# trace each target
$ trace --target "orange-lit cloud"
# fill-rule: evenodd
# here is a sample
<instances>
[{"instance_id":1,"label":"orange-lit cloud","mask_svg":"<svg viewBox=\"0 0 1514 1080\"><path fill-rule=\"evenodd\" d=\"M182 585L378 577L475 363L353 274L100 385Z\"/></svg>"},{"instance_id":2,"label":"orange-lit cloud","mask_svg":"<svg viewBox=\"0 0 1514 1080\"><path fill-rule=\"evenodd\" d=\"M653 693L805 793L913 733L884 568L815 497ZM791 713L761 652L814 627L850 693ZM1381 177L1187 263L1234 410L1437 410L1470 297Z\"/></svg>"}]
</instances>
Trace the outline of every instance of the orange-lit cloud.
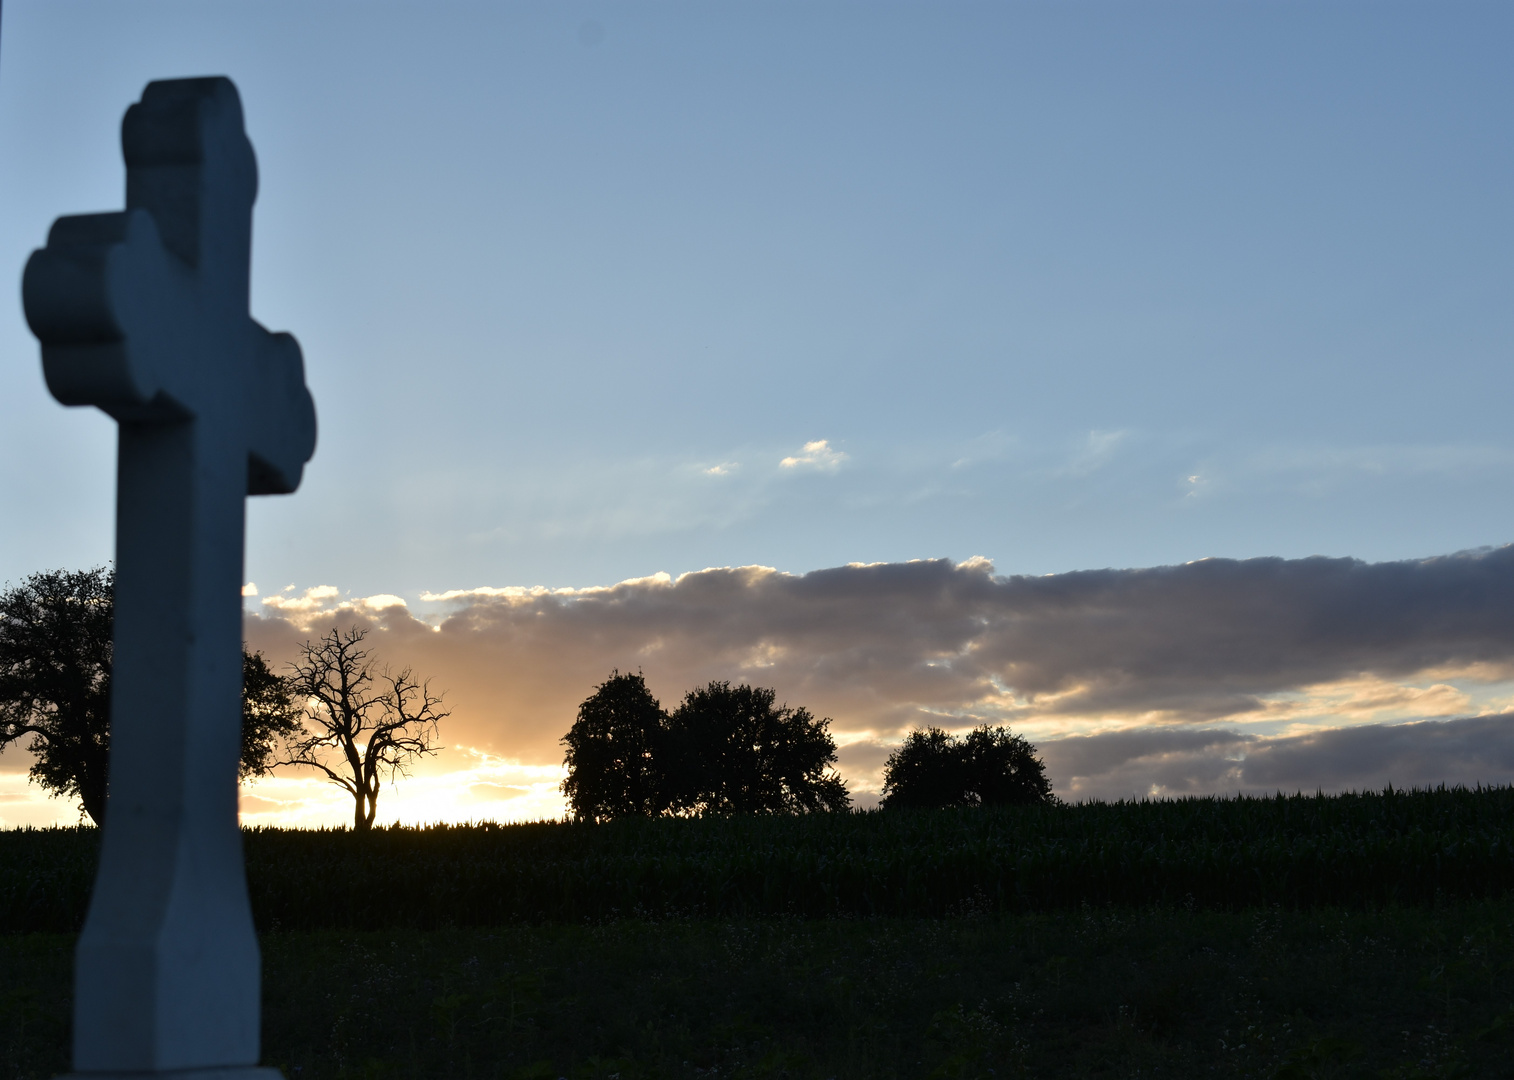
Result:
<instances>
[{"instance_id":1,"label":"orange-lit cloud","mask_svg":"<svg viewBox=\"0 0 1514 1080\"><path fill-rule=\"evenodd\" d=\"M845 566L797 576L762 567L721 568L581 589L480 588L426 595L442 612L422 620L393 597L338 599L330 589L268 599L248 624L249 641L283 657L305 636L341 622L370 626L378 652L432 676L449 694L448 737L491 753L541 767L561 762L559 741L582 699L614 668L641 670L665 705L710 678L745 680L777 688L780 698L834 719L843 770L859 793L876 792L888 747L908 728L929 723L959 729L983 722L1010 724L1036 738L1067 794L1124 794L1153 788L1131 772L1157 767L1145 752L1098 772L1059 777L1059 740L1118 732L1202 729L1205 746L1243 757L1328 729L1500 711L1509 707L1514 648L1514 548L1420 561L1370 565L1351 560L1218 560L1147 570L1086 572L1039 578L998 577L986 560ZM1242 773L1214 767L1213 782L1245 786Z\"/></svg>"},{"instance_id":2,"label":"orange-lit cloud","mask_svg":"<svg viewBox=\"0 0 1514 1080\"><path fill-rule=\"evenodd\" d=\"M854 564L797 576L757 566L661 574L590 588L481 587L424 594L424 618L397 596L345 597L331 585L264 596L246 622L247 641L277 665L295 657L300 642L335 626L367 626L378 659L414 670L446 694L445 752L380 799L381 820L549 817L560 814L561 745L579 704L613 669L640 670L665 706L713 678L776 688L779 699L833 719L843 773L864 805L876 797L886 754L908 728L929 724L960 730L981 723L1007 723L1040 745L1057 791L1070 797L1396 783L1514 780L1514 626L1514 547L1424 560L1373 565L1347 559L1214 560L1144 570L1100 570L1033 578L997 576L987 560ZM291 774L250 787L244 809L250 821L336 822L350 814L339 791Z\"/></svg>"}]
</instances>

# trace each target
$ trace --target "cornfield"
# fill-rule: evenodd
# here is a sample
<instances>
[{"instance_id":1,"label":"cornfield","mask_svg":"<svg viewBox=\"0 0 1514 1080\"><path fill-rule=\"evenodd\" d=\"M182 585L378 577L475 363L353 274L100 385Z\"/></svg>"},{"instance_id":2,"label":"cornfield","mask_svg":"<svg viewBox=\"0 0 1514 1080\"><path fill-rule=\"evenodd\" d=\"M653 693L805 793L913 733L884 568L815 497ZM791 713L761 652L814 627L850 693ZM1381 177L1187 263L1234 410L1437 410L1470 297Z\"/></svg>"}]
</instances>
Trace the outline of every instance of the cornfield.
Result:
<instances>
[{"instance_id":1,"label":"cornfield","mask_svg":"<svg viewBox=\"0 0 1514 1080\"><path fill-rule=\"evenodd\" d=\"M1161 906L1210 908L1428 905L1514 893L1514 788L1440 789L1339 795L1180 799L998 809L628 820L599 825L556 823L381 828L370 833L252 829L245 832L249 887L260 930L430 928L621 918L934 916L1095 906ZM92 828L0 832L0 927L9 932L76 930L82 923L99 840Z\"/></svg>"}]
</instances>

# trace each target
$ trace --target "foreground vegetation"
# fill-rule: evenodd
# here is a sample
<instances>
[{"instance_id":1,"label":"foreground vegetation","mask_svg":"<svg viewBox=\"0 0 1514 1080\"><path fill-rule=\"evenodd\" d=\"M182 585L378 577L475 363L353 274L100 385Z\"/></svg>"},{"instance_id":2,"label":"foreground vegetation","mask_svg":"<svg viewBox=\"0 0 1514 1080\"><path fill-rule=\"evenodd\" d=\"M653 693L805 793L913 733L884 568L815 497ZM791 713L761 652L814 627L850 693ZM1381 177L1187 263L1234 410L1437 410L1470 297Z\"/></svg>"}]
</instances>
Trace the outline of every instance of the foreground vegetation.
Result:
<instances>
[{"instance_id":1,"label":"foreground vegetation","mask_svg":"<svg viewBox=\"0 0 1514 1080\"><path fill-rule=\"evenodd\" d=\"M1084 909L1040 914L917 919L614 921L591 925L547 924L423 932L282 932L265 935L265 1059L292 1080L339 1078L671 1078L1128 1077L1146 1076L1431 1078L1514 1076L1514 902L1504 900L1425 909L1212 912L1162 909ZM65 1070L71 935L0 936L0 1071L19 1080L39 1080Z\"/></svg>"},{"instance_id":2,"label":"foreground vegetation","mask_svg":"<svg viewBox=\"0 0 1514 1080\"><path fill-rule=\"evenodd\" d=\"M1514 1076L1514 788L1351 795L802 815L311 832L248 830L248 876L265 955L265 1057L292 1078L805 1078L1148 1076L1432 1078ZM93 875L98 833L83 828L0 832L0 1038L0 1071L16 1079L52 1076L67 1066L71 950Z\"/></svg>"},{"instance_id":3,"label":"foreground vegetation","mask_svg":"<svg viewBox=\"0 0 1514 1080\"><path fill-rule=\"evenodd\" d=\"M608 823L379 829L371 833L252 830L245 835L254 914L261 930L416 929L637 918L790 917L941 917L963 912L1027 912L1113 905L1189 907L1216 910L1442 904L1514 894L1514 788L1368 794L833 814L629 820ZM82 924L98 839L92 828L0 832L0 926L15 931L73 932Z\"/></svg>"}]
</instances>

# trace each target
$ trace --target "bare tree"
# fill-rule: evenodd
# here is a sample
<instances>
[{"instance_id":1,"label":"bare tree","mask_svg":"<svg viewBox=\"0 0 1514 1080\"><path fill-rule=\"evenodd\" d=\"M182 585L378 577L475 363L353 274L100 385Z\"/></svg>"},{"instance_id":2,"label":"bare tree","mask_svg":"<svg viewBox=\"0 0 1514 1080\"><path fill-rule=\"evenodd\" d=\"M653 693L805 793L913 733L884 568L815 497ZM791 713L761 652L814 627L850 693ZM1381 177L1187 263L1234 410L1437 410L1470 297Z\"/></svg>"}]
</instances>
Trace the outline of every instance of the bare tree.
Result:
<instances>
[{"instance_id":1,"label":"bare tree","mask_svg":"<svg viewBox=\"0 0 1514 1080\"><path fill-rule=\"evenodd\" d=\"M381 777L406 775L413 759L438 752L438 722L450 714L438 710L443 696L431 694L428 681L418 681L408 667L393 675L388 667L377 668L368 650L361 646L368 632L355 627L344 632L334 627L330 632L301 646L302 657L290 665L293 693L306 701L305 727L286 742L286 756L275 765L307 766L322 772L355 798L354 831L367 832L374 822Z\"/></svg>"}]
</instances>

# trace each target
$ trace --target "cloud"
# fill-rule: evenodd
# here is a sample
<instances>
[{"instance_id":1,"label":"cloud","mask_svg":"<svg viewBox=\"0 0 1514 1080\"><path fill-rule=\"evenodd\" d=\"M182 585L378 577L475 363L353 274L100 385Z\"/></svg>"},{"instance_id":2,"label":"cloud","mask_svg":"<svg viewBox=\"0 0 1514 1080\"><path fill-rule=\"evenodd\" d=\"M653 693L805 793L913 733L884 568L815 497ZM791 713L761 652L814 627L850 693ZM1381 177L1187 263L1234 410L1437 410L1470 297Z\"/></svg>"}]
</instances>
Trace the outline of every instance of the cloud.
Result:
<instances>
[{"instance_id":1,"label":"cloud","mask_svg":"<svg viewBox=\"0 0 1514 1080\"><path fill-rule=\"evenodd\" d=\"M834 472L848 457L847 453L833 449L825 439L805 442L799 456L784 457L780 462L781 467L789 469L805 467Z\"/></svg>"},{"instance_id":2,"label":"cloud","mask_svg":"<svg viewBox=\"0 0 1514 1080\"><path fill-rule=\"evenodd\" d=\"M1020 441L1000 428L986 432L970 440L955 459L951 461L949 468L954 471L968 468L988 462L997 462L1003 460L1011 450L1019 445Z\"/></svg>"},{"instance_id":3,"label":"cloud","mask_svg":"<svg viewBox=\"0 0 1514 1080\"><path fill-rule=\"evenodd\" d=\"M1064 798L1170 796L1241 792L1379 790L1390 783L1398 787L1431 786L1441 783L1500 784L1514 783L1514 713L1449 720L1334 728L1299 735L1265 738L1227 730L1146 729L1049 741L1039 748L1051 774L1060 778L1059 792Z\"/></svg>"},{"instance_id":4,"label":"cloud","mask_svg":"<svg viewBox=\"0 0 1514 1080\"><path fill-rule=\"evenodd\" d=\"M1086 476L1098 470L1110 461L1120 446L1128 440L1129 432L1123 430L1107 431L1095 430L1089 432L1081 449L1061 471L1064 475L1077 476Z\"/></svg>"},{"instance_id":5,"label":"cloud","mask_svg":"<svg viewBox=\"0 0 1514 1080\"><path fill-rule=\"evenodd\" d=\"M449 695L445 739L542 768L561 762L560 742L582 701L613 669L640 670L666 705L710 679L746 680L777 689L780 699L834 719L844 771L859 791L876 791L887 747L911 727L930 723L959 730L984 722L1012 724L1042 745L1059 793L1236 790L1273 786L1336 787L1388 776L1396 783L1465 778L1474 755L1426 733L1477 731L1490 740L1506 729L1485 716L1417 727L1412 737L1393 723L1509 710L1514 702L1489 699L1483 689L1514 677L1514 547L1376 565L1333 558L1213 560L1150 569L1098 570L1040 577L998 576L988 559L848 565L797 575L759 566L709 569L582 588L478 587L425 594L442 612L428 621L393 597L343 598L330 586L266 600L246 624L250 644L285 660L305 637L339 623L369 626L379 659L413 667ZM1409 749L1364 771L1350 761L1385 730L1429 754L1414 767Z\"/></svg>"},{"instance_id":6,"label":"cloud","mask_svg":"<svg viewBox=\"0 0 1514 1080\"><path fill-rule=\"evenodd\" d=\"M1405 562L1367 564L1347 558L1214 560L1154 569L1089 571L1036 579L1010 579L990 587L997 616L982 638L980 661L1032 702L1042 699L1054 710L1152 711L1187 720L1213 719L1243 711L1261 695L1368 674L1391 678L1487 663L1505 678L1514 668L1514 547Z\"/></svg>"},{"instance_id":7,"label":"cloud","mask_svg":"<svg viewBox=\"0 0 1514 1080\"><path fill-rule=\"evenodd\" d=\"M408 606L405 600L397 595L389 594L378 594L366 597L354 602L374 611L395 607L404 608Z\"/></svg>"},{"instance_id":8,"label":"cloud","mask_svg":"<svg viewBox=\"0 0 1514 1080\"><path fill-rule=\"evenodd\" d=\"M323 610L332 606L331 602L340 597L340 592L335 586L316 586L305 590L304 594L297 596L287 596L276 594L265 598L261 601L262 605L282 614L295 615L302 612L314 612ZM295 587L291 585L281 592L291 592Z\"/></svg>"},{"instance_id":9,"label":"cloud","mask_svg":"<svg viewBox=\"0 0 1514 1080\"><path fill-rule=\"evenodd\" d=\"M365 626L377 661L414 670L446 695L443 754L424 762L381 805L412 820L556 816L563 737L580 703L613 669L642 671L664 705L712 679L751 681L834 721L841 769L863 806L876 800L884 759L906 729L929 724L960 731L982 722L1010 724L1039 745L1058 793L1067 798L1353 787L1514 780L1514 546L1433 558L1376 564L1334 558L1222 560L1144 569L1104 569L1040 577L1000 576L986 558L846 565L800 575L761 566L724 567L576 588L493 586L440 590L420 597L437 611L423 618L398 595L344 596L336 586L281 590L244 617L245 639L277 666L298 656L300 643L335 626ZM344 819L342 794L310 777L291 775L258 782L248 793L247 820L311 823ZM45 804L18 774L26 755L16 750L0 772L0 822L74 820L73 804Z\"/></svg>"}]
</instances>

